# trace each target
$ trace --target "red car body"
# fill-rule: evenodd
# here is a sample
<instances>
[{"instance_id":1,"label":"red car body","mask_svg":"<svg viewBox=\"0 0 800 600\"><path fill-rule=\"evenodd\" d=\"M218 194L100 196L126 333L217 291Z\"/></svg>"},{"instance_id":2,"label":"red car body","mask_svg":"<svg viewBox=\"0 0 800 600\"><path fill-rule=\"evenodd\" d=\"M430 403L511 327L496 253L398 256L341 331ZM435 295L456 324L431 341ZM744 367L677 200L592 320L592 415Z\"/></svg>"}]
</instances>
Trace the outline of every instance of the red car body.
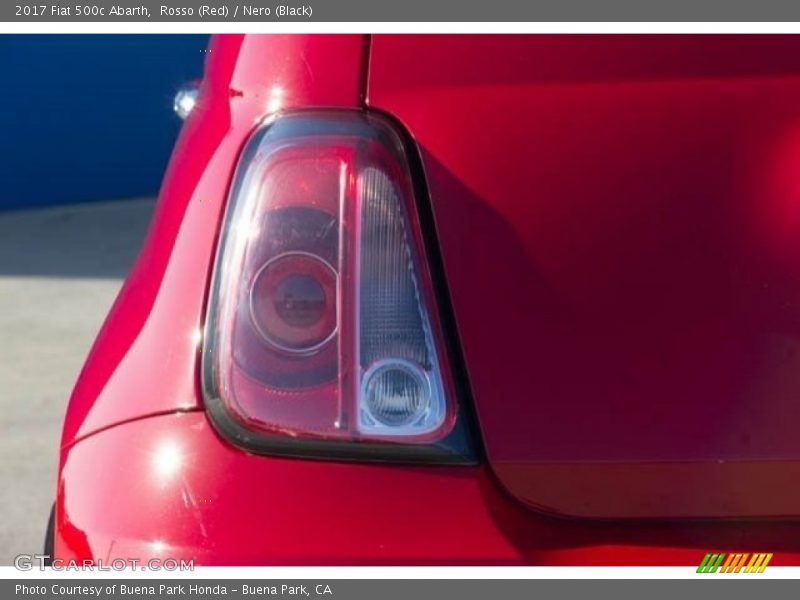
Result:
<instances>
[{"instance_id":1,"label":"red car body","mask_svg":"<svg viewBox=\"0 0 800 600\"><path fill-rule=\"evenodd\" d=\"M800 564L800 402L800 90L800 38L793 36L500 36L224 35L212 39L199 101L177 143L144 248L106 321L73 392L64 426L55 516L54 552L61 559L181 557L203 564L419 564L696 565L708 551L774 552L773 564ZM240 154L257 125L271 113L309 108L366 110L387 115L409 135L419 152L448 293L466 393L457 400L475 411L479 434L476 464L440 465L330 461L256 454L231 443L212 426L204 408L199 340L226 201Z\"/></svg>"}]
</instances>

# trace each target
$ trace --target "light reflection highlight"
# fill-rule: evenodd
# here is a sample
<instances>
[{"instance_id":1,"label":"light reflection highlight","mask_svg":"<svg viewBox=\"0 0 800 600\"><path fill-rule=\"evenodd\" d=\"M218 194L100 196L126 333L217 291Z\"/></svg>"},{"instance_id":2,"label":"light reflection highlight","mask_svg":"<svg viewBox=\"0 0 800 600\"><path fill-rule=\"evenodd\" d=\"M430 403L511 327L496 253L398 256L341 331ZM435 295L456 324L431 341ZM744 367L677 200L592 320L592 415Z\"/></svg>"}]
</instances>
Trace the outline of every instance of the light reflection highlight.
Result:
<instances>
[{"instance_id":1,"label":"light reflection highlight","mask_svg":"<svg viewBox=\"0 0 800 600\"><path fill-rule=\"evenodd\" d=\"M267 107L267 112L271 113L279 111L284 105L286 91L281 85L275 85L270 88L266 109Z\"/></svg>"},{"instance_id":2,"label":"light reflection highlight","mask_svg":"<svg viewBox=\"0 0 800 600\"><path fill-rule=\"evenodd\" d=\"M152 458L152 465L154 474L161 480L165 480L170 478L182 469L184 459L183 452L179 445L173 441L167 441L160 444L156 449Z\"/></svg>"}]
</instances>

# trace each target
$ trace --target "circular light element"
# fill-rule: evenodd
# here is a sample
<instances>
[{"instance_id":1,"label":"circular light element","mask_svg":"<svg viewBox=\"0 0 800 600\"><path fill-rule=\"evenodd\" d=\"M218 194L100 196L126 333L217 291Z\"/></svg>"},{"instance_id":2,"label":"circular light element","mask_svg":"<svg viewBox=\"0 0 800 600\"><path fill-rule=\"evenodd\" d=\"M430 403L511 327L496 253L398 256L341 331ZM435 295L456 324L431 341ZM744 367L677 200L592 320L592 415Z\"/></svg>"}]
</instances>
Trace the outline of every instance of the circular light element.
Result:
<instances>
[{"instance_id":1,"label":"circular light element","mask_svg":"<svg viewBox=\"0 0 800 600\"><path fill-rule=\"evenodd\" d=\"M266 262L255 275L250 291L250 312L255 328L269 344L284 352L300 354L313 353L330 341L337 331L337 274L331 265L316 255L304 252L291 252L279 255Z\"/></svg>"},{"instance_id":2,"label":"circular light element","mask_svg":"<svg viewBox=\"0 0 800 600\"><path fill-rule=\"evenodd\" d=\"M386 359L375 362L365 373L362 382L362 401L370 416L383 425L394 428L401 428L412 424L425 414L430 404L431 391L428 377L420 367L409 361L397 359Z\"/></svg>"}]
</instances>

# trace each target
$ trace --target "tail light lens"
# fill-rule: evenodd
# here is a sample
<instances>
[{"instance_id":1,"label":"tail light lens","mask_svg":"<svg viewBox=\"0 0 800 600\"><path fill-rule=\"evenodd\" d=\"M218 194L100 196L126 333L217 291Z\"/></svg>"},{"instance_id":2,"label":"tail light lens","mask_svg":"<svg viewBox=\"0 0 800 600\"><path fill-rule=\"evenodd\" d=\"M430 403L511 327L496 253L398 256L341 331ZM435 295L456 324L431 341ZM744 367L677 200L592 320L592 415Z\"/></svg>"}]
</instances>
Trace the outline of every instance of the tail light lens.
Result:
<instances>
[{"instance_id":1,"label":"tail light lens","mask_svg":"<svg viewBox=\"0 0 800 600\"><path fill-rule=\"evenodd\" d=\"M368 114L333 111L285 115L257 131L242 155L227 210L212 287L203 352L204 389L209 412L221 432L248 448L284 454L383 459L402 458L458 462L470 459L468 427L456 401L441 331L403 140L384 119Z\"/></svg>"}]
</instances>

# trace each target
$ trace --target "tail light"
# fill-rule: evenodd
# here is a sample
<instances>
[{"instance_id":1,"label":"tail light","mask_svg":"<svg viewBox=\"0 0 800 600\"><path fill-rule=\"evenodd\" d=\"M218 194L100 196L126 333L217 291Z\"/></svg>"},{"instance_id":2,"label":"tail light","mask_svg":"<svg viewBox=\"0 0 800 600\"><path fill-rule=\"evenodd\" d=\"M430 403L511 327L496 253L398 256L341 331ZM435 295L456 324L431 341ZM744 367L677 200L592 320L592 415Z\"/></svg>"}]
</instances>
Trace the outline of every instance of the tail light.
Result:
<instances>
[{"instance_id":1,"label":"tail light","mask_svg":"<svg viewBox=\"0 0 800 600\"><path fill-rule=\"evenodd\" d=\"M241 157L227 211L213 280L203 351L203 382L208 410L217 428L234 441L255 451L336 458L411 459L458 462L471 459L468 429L456 399L437 311L408 162L402 139L383 118L361 113L334 111L288 114L257 130Z\"/></svg>"}]
</instances>

